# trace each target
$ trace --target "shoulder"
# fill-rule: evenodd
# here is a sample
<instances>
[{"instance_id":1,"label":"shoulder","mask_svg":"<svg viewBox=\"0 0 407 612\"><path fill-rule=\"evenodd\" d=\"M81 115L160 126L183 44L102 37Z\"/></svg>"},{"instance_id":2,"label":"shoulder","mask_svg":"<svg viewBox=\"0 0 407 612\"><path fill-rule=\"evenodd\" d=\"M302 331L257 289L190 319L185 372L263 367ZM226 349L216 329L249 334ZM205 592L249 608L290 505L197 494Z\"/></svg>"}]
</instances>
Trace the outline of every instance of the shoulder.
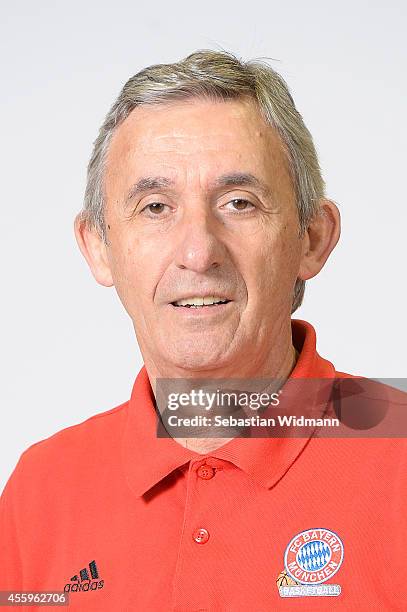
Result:
<instances>
[{"instance_id":1,"label":"shoulder","mask_svg":"<svg viewBox=\"0 0 407 612\"><path fill-rule=\"evenodd\" d=\"M405 383L400 379L381 379L369 378L336 371L336 377L332 394L333 408L342 426L345 437L369 440L371 445L375 444L382 449L386 447L393 450L391 454L387 456L388 460L394 452L398 457L403 456L405 464L407 460L407 394L404 390ZM387 460L385 455L381 453L382 461Z\"/></svg>"},{"instance_id":2,"label":"shoulder","mask_svg":"<svg viewBox=\"0 0 407 612\"><path fill-rule=\"evenodd\" d=\"M339 371L335 371L336 383L336 387L344 391L344 395L356 395L361 398L386 402L389 404L401 405L407 405L407 393L401 387L405 386L404 384L400 385L402 379L375 378L371 378L359 375L351 374Z\"/></svg>"},{"instance_id":3,"label":"shoulder","mask_svg":"<svg viewBox=\"0 0 407 612\"><path fill-rule=\"evenodd\" d=\"M127 414L128 401L110 409L96 414L79 423L64 428L51 435L28 446L20 455L15 467L6 484L6 488L33 481L45 483L50 480L54 482L62 480L70 481L87 470L92 469L95 459L117 447Z\"/></svg>"}]
</instances>

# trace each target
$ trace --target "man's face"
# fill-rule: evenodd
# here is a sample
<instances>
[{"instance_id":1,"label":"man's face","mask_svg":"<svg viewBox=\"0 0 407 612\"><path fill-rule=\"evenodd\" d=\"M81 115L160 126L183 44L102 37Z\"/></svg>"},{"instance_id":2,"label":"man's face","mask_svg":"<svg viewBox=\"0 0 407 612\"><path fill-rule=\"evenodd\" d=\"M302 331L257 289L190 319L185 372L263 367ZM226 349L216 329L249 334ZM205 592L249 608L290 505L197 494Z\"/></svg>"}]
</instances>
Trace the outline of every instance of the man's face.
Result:
<instances>
[{"instance_id":1,"label":"man's face","mask_svg":"<svg viewBox=\"0 0 407 612\"><path fill-rule=\"evenodd\" d=\"M154 362L157 368L166 364L202 372L248 360L261 362L290 320L293 289L297 277L301 254L298 217L293 187L281 142L275 131L266 124L251 101L214 102L203 100L189 100L171 105L143 106L136 108L114 134L108 154L105 188L106 198L107 256L115 288L132 321L144 359ZM193 307L181 304L205 296L229 301L224 304ZM143 190L133 189L143 179ZM249 176L258 180L251 184Z\"/></svg>"}]
</instances>

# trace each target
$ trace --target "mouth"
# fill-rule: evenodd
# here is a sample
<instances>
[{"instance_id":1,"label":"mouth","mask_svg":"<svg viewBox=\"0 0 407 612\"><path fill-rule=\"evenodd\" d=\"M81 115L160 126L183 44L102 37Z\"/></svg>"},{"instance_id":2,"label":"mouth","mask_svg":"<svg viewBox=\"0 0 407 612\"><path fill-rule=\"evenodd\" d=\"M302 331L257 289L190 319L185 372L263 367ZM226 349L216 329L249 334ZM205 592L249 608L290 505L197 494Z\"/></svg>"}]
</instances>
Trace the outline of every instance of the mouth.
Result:
<instances>
[{"instance_id":1,"label":"mouth","mask_svg":"<svg viewBox=\"0 0 407 612\"><path fill-rule=\"evenodd\" d=\"M171 303L171 305L177 308L199 309L212 308L218 308L232 301L224 297L208 296L204 297L193 297L177 300Z\"/></svg>"}]
</instances>

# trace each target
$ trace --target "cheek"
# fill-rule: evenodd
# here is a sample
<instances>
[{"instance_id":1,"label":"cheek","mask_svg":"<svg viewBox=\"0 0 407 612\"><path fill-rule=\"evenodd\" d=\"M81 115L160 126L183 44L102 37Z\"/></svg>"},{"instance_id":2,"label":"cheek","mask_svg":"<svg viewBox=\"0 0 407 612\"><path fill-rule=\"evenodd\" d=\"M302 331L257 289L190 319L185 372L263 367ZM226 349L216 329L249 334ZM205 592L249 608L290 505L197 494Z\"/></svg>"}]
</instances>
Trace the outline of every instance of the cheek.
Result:
<instances>
[{"instance_id":1,"label":"cheek","mask_svg":"<svg viewBox=\"0 0 407 612\"><path fill-rule=\"evenodd\" d=\"M245 252L251 256L242 258L243 265L245 266L248 282L252 287L252 291L260 299L266 297L275 301L279 299L283 300L291 291L298 273L301 252L297 229L287 224L265 232L261 240L257 240L249 245Z\"/></svg>"},{"instance_id":2,"label":"cheek","mask_svg":"<svg viewBox=\"0 0 407 612\"><path fill-rule=\"evenodd\" d=\"M114 282L117 291L122 299L128 300L137 300L140 296L145 294L147 289L146 285L150 276L148 267L142 253L141 244L127 235L112 235L110 237L111 245L109 255L110 264Z\"/></svg>"},{"instance_id":3,"label":"cheek","mask_svg":"<svg viewBox=\"0 0 407 612\"><path fill-rule=\"evenodd\" d=\"M301 241L298 235L298 230L297 226L293 227L286 224L283 229L279 237L280 248L277 250L281 255L280 257L283 268L287 270L287 272L294 272L297 276L301 253Z\"/></svg>"},{"instance_id":4,"label":"cheek","mask_svg":"<svg viewBox=\"0 0 407 612\"><path fill-rule=\"evenodd\" d=\"M111 269L116 290L127 311L133 320L146 317L150 313L154 313L152 307L159 282L164 273L165 265L167 260L163 253L163 247L159 248L156 243L146 237L140 236L140 232L113 232L109 237L111 241L110 257Z\"/></svg>"}]
</instances>

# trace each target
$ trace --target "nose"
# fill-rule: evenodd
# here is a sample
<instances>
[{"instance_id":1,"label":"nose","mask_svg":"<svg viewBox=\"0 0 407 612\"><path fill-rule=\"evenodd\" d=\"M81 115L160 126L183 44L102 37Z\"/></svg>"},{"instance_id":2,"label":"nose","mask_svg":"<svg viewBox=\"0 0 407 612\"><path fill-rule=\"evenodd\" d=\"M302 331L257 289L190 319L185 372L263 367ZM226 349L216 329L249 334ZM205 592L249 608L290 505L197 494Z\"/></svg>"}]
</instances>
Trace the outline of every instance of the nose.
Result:
<instances>
[{"instance_id":1,"label":"nose","mask_svg":"<svg viewBox=\"0 0 407 612\"><path fill-rule=\"evenodd\" d=\"M225 246L220 239L219 233L218 222L211 215L210 211L197 208L185 214L177 229L178 235L178 241L175 256L175 263L178 268L183 269L188 269L200 273L206 272L221 265L225 257Z\"/></svg>"}]
</instances>

